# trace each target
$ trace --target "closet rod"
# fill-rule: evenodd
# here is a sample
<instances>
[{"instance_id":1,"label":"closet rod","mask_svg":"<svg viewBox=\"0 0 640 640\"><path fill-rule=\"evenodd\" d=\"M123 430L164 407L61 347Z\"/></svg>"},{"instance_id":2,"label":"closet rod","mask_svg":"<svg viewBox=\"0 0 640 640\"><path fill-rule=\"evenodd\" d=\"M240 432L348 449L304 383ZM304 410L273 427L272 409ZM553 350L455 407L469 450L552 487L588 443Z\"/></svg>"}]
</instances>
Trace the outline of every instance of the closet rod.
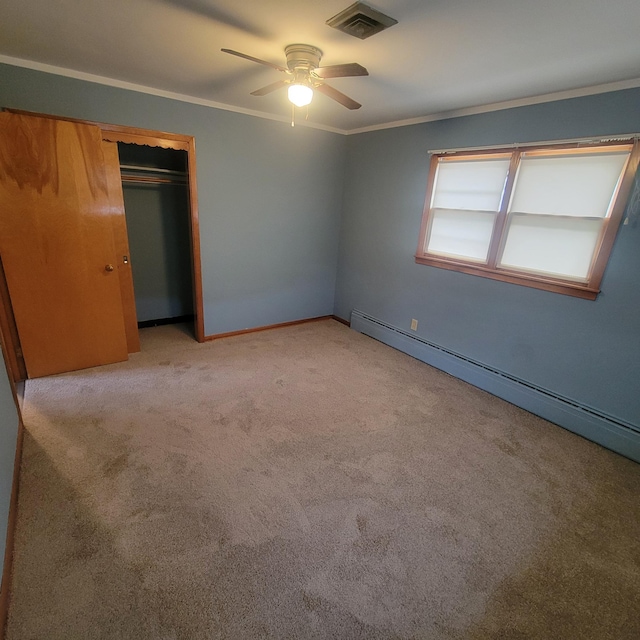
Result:
<instances>
[{"instance_id":1,"label":"closet rod","mask_svg":"<svg viewBox=\"0 0 640 640\"><path fill-rule=\"evenodd\" d=\"M141 176L131 176L121 175L122 182L142 183L147 184L162 184L187 185L186 180L178 180L167 178L156 178Z\"/></svg>"},{"instance_id":2,"label":"closet rod","mask_svg":"<svg viewBox=\"0 0 640 640\"><path fill-rule=\"evenodd\" d=\"M182 176L187 177L187 172L183 171L173 170L133 165L125 165L123 164L119 166L121 170L129 171L144 172L164 174L171 175Z\"/></svg>"}]
</instances>

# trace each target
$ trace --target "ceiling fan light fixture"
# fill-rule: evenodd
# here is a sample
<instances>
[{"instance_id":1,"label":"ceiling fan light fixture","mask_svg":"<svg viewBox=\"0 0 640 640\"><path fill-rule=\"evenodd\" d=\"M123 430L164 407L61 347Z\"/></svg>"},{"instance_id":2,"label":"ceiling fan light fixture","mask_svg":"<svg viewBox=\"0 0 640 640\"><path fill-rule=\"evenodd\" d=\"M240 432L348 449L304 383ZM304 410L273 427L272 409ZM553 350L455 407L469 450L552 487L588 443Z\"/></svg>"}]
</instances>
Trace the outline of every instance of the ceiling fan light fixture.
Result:
<instances>
[{"instance_id":1,"label":"ceiling fan light fixture","mask_svg":"<svg viewBox=\"0 0 640 640\"><path fill-rule=\"evenodd\" d=\"M334 88L330 85L325 83L325 79L364 76L369 76L368 70L358 63L350 63L325 66L319 66L323 51L311 45L298 43L289 45L285 48L287 68L231 49L222 49L222 52L264 65L285 73L288 77L251 92L252 96L264 96L282 88L288 87L288 99L294 106L303 107L310 104L315 90L351 110L359 109L362 105Z\"/></svg>"},{"instance_id":2,"label":"ceiling fan light fixture","mask_svg":"<svg viewBox=\"0 0 640 640\"><path fill-rule=\"evenodd\" d=\"M303 107L308 105L311 103L313 96L313 90L310 86L303 84L290 84L288 88L288 98L291 103L298 107Z\"/></svg>"}]
</instances>

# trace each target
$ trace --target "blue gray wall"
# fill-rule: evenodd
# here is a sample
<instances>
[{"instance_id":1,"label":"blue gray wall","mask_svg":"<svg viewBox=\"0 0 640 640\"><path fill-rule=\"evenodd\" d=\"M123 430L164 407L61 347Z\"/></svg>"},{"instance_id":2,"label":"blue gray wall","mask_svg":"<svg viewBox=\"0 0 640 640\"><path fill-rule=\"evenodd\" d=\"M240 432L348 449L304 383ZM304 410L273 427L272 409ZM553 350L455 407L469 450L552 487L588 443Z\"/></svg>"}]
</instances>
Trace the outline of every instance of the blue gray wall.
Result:
<instances>
[{"instance_id":1,"label":"blue gray wall","mask_svg":"<svg viewBox=\"0 0 640 640\"><path fill-rule=\"evenodd\" d=\"M193 314L193 294L191 278L191 247L189 233L189 215L188 190L187 185L123 183L123 190L127 230L134 286L137 317L138 322L179 317Z\"/></svg>"},{"instance_id":2,"label":"blue gray wall","mask_svg":"<svg viewBox=\"0 0 640 640\"><path fill-rule=\"evenodd\" d=\"M11 495L18 429L18 415L4 363L0 353L0 576L2 575L9 510Z\"/></svg>"},{"instance_id":3,"label":"blue gray wall","mask_svg":"<svg viewBox=\"0 0 640 640\"><path fill-rule=\"evenodd\" d=\"M333 310L346 139L340 135L287 124L6 65L0 63L0 106L196 136L198 190L206 335L331 314Z\"/></svg>"},{"instance_id":4,"label":"blue gray wall","mask_svg":"<svg viewBox=\"0 0 640 640\"><path fill-rule=\"evenodd\" d=\"M640 427L640 226L621 226L602 285L602 292L594 302L416 264L414 260L425 195L429 160L427 150L550 140L640 131L640 89L635 89L349 136L335 314L348 319L353 308L408 331L412 317L420 320L417 335L448 349Z\"/></svg>"}]
</instances>

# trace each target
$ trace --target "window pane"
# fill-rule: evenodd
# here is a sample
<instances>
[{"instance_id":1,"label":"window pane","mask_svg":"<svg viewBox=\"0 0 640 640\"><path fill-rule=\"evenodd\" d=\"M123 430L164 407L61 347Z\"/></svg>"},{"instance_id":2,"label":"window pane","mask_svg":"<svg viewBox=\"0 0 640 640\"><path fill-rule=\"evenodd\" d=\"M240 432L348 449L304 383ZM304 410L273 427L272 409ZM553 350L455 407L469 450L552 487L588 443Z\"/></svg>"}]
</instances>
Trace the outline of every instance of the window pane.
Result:
<instances>
[{"instance_id":1,"label":"window pane","mask_svg":"<svg viewBox=\"0 0 640 640\"><path fill-rule=\"evenodd\" d=\"M500 266L535 272L541 274L585 281L588 275L591 262L603 221L599 219L593 219L531 215L513 215L510 224Z\"/></svg>"},{"instance_id":2,"label":"window pane","mask_svg":"<svg viewBox=\"0 0 640 640\"><path fill-rule=\"evenodd\" d=\"M434 196L432 202L432 208L483 211L498 211L510 162L509 158L495 160L441 161L438 165Z\"/></svg>"},{"instance_id":3,"label":"window pane","mask_svg":"<svg viewBox=\"0 0 640 640\"><path fill-rule=\"evenodd\" d=\"M475 261L486 262L495 217L495 213L459 210L447 210L433 209L432 214L432 223L428 243L427 252L432 254L469 259Z\"/></svg>"},{"instance_id":4,"label":"window pane","mask_svg":"<svg viewBox=\"0 0 640 640\"><path fill-rule=\"evenodd\" d=\"M553 214L560 215L605 217L616 186L629 155L627 151L587 155L582 154L545 157L523 155L516 179L510 210L515 212Z\"/></svg>"}]
</instances>

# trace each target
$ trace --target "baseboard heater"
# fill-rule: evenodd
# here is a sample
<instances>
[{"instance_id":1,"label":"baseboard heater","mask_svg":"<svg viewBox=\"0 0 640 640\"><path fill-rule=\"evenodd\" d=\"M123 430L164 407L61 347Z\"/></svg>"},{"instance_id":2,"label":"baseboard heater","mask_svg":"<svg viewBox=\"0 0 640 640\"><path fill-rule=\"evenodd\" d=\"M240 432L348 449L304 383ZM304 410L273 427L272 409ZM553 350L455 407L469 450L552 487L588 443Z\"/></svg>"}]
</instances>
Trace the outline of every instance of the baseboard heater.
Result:
<instances>
[{"instance_id":1,"label":"baseboard heater","mask_svg":"<svg viewBox=\"0 0 640 640\"><path fill-rule=\"evenodd\" d=\"M354 309L351 315L351 328L490 393L635 461L640 463L640 426L631 424L527 382L456 353Z\"/></svg>"}]
</instances>

